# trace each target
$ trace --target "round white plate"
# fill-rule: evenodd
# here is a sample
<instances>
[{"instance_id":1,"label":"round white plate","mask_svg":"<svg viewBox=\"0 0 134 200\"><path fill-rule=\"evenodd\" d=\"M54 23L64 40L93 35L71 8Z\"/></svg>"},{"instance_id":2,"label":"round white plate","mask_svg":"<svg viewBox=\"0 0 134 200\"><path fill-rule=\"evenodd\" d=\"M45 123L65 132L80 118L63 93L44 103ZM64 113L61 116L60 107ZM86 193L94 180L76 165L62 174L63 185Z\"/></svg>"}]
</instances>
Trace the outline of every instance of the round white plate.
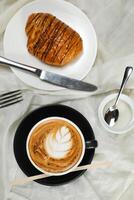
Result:
<instances>
[{"instance_id":1,"label":"round white plate","mask_svg":"<svg viewBox=\"0 0 134 200\"><path fill-rule=\"evenodd\" d=\"M92 25L90 21L84 13L79 9L70 3L62 0L36 0L26 5L17 12L10 21L6 29L4 37L4 51L5 57L13 60L42 69L46 70L81 80L86 76L93 65L96 57L97 51L97 43L96 34ZM62 68L58 68L47 65L43 63L35 57L30 54L27 50L27 37L25 33L25 26L29 15L35 12L45 12L53 14L71 27L79 33L83 40L83 48L84 46L83 53L74 62L70 63ZM13 68L12 69L14 72L22 81L31 86L35 88L46 90L58 90L62 88L42 81L32 75L32 74Z\"/></svg>"}]
</instances>

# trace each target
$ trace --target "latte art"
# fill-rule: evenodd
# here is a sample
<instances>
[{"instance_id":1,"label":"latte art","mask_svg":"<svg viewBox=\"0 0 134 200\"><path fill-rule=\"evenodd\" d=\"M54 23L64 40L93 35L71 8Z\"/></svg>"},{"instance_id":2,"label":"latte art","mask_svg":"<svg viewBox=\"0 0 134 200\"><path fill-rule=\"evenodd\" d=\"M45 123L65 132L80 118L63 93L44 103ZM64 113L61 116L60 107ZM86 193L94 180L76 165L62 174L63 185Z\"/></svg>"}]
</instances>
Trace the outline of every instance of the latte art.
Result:
<instances>
[{"instance_id":1,"label":"latte art","mask_svg":"<svg viewBox=\"0 0 134 200\"><path fill-rule=\"evenodd\" d=\"M44 142L45 142L45 146L46 150L51 157L56 158L61 158L65 157L65 156L69 151L72 147L71 134L68 128L64 126L60 128L59 128L56 133L52 131L48 136Z\"/></svg>"},{"instance_id":2,"label":"latte art","mask_svg":"<svg viewBox=\"0 0 134 200\"><path fill-rule=\"evenodd\" d=\"M31 160L35 163L35 165L47 172L56 173L60 173L70 169L71 168L77 163L80 158L82 153L83 145L81 137L78 131L73 125L68 122L61 119L52 119L41 123L34 129L33 130L28 143L28 147Z\"/></svg>"}]
</instances>

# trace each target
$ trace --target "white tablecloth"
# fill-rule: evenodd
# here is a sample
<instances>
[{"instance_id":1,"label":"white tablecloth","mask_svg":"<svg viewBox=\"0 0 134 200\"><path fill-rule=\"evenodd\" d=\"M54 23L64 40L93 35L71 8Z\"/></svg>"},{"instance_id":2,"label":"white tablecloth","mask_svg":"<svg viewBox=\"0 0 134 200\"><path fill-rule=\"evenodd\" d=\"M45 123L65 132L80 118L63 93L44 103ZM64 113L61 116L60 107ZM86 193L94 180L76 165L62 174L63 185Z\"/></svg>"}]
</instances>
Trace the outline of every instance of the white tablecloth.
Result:
<instances>
[{"instance_id":1,"label":"white tablecloth","mask_svg":"<svg viewBox=\"0 0 134 200\"><path fill-rule=\"evenodd\" d=\"M134 175L133 171L134 167L134 147L133 143L134 139L134 130L122 135L113 135L104 130L99 122L97 113L99 104L105 96L119 88L125 66L130 65L134 66L134 1L132 0L125 1L121 0L72 0L70 1L79 7L88 15L94 26L98 37L98 53L96 61L91 71L85 80L97 84L99 87L99 91L93 95L85 92L71 91L68 90L56 92L46 92L33 89L23 83L7 68L0 67L0 92L12 90L19 88L23 89L24 101L18 104L0 110L0 162L1 166L0 171L0 200L45 200L59 199L66 200L86 200L90 199L97 200L130 200L134 199ZM53 187L43 186L33 182L23 186L19 186L12 188L8 185L10 181L25 176L16 163L13 152L13 140L16 128L27 113L36 108L49 103L61 103L73 107L79 111L90 121L97 139L99 143L94 160L97 161L112 161L112 168L91 170L87 172L81 177L75 181L63 186ZM1 0L0 3L0 53L3 55L2 41L3 33L9 20L17 10L30 0ZM126 94L127 94L134 100L134 72L124 92Z\"/></svg>"}]
</instances>

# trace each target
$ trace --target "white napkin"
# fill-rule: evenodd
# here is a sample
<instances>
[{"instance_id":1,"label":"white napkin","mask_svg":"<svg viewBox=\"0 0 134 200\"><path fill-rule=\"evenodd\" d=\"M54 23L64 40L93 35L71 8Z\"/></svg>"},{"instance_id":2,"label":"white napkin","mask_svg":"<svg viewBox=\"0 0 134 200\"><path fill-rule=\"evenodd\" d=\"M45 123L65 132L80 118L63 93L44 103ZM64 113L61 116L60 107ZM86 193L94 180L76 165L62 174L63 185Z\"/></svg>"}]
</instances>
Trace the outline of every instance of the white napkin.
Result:
<instances>
[{"instance_id":1,"label":"white napkin","mask_svg":"<svg viewBox=\"0 0 134 200\"><path fill-rule=\"evenodd\" d=\"M85 80L93 83L99 86L99 90L94 94L83 92L64 90L66 91L50 92L46 92L34 89L29 87L16 78L14 74L7 68L0 67L0 92L12 90L16 88L22 88L24 96L24 101L15 105L1 110L0 121L0 125L1 129L0 134L1 141L0 150L0 161L1 165L0 176L0 200L27 200L25 199L34 200L52 199L59 200L79 200L81 199L86 200L90 199L99 200L124 200L133 199L134 193L133 189L134 185L133 165L134 161L134 149L133 145L134 137L133 130L129 133L122 135L112 135L103 129L98 119L97 113L99 104L105 96L119 88L123 73L126 65L134 65L134 39L133 34L134 20L134 2L131 0L127 1L115 0L111 1L109 0L95 1L89 0L69 0L82 9L90 18L95 28L98 39L98 55L94 66ZM9 186L9 181L25 176L16 163L13 152L13 140L16 129L23 117L32 110L42 105L45 105L49 103L61 103L73 107L79 111L90 121L97 139L99 143L94 160L101 162L107 160L113 163L112 167L107 169L98 169L87 172L81 177L75 181L63 186L55 187L49 187L40 185L34 182L27 184L29 185L15 187L11 189ZM2 41L3 33L8 21L19 8L29 1L27 0L21 0L17 1L13 0L2 0L0 3L0 24L2 25L0 30L1 36L1 44L0 48L1 54L3 54ZM134 72L127 85L125 92L134 99Z\"/></svg>"}]
</instances>

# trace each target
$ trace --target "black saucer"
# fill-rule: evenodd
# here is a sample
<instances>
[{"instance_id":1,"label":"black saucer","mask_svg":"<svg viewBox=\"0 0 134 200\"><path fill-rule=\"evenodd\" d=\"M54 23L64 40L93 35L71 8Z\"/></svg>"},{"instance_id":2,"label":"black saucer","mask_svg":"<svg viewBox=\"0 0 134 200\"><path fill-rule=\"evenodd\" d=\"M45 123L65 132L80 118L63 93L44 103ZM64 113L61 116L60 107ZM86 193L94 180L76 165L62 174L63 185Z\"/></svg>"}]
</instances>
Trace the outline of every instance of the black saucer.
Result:
<instances>
[{"instance_id":1,"label":"black saucer","mask_svg":"<svg viewBox=\"0 0 134 200\"><path fill-rule=\"evenodd\" d=\"M67 106L61 105L48 105L35 110L25 117L17 129L14 140L14 152L16 160L22 171L28 176L36 175L42 173L39 171L32 165L27 156L26 149L26 140L29 133L31 129L36 123L45 118L54 116L63 117L68 119L75 123L81 130L83 134L86 141L91 139L91 140L95 139L93 131L89 123L83 115L74 109ZM36 182L37 182L44 185L51 185L51 186L63 184L75 179L82 175L86 170L81 171L73 172L72 172L66 175L49 177L44 179L37 180ZM84 165L92 162L93 156L94 158L95 149L89 149L91 150L86 149L85 154L82 161L79 165Z\"/></svg>"}]
</instances>

